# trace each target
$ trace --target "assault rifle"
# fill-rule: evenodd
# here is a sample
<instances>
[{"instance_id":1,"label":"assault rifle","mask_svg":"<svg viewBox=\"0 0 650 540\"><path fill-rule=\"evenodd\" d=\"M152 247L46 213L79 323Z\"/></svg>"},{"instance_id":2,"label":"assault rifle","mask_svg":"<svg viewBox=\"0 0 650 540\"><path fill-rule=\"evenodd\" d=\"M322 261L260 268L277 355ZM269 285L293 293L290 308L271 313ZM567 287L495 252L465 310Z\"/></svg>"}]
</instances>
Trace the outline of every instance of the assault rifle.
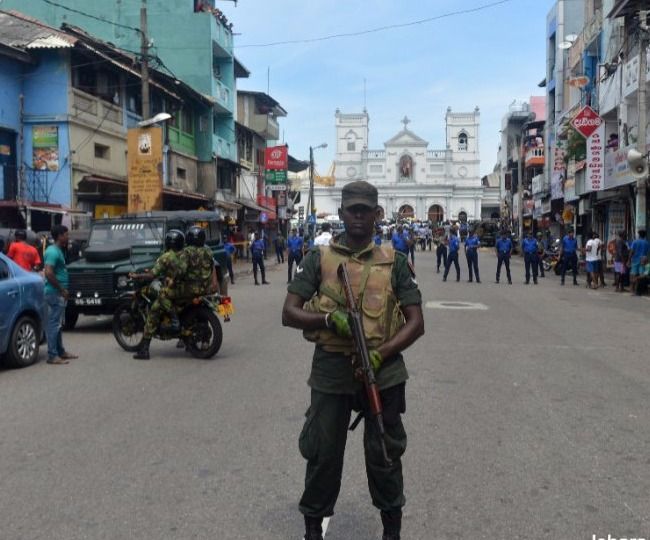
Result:
<instances>
[{"instance_id":1,"label":"assault rifle","mask_svg":"<svg viewBox=\"0 0 650 540\"><path fill-rule=\"evenodd\" d=\"M362 316L356 303L350 282L346 264L342 263L338 268L337 274L342 284L349 315L349 319L357 354L361 364L360 369L368 403L368 411L376 423L383 455L386 465L391 466L392 462L387 453L385 441L385 431L383 419L383 410L380 396L373 369L370 360L369 353L362 322ZM354 429L363 416L362 411L349 429Z\"/></svg>"}]
</instances>

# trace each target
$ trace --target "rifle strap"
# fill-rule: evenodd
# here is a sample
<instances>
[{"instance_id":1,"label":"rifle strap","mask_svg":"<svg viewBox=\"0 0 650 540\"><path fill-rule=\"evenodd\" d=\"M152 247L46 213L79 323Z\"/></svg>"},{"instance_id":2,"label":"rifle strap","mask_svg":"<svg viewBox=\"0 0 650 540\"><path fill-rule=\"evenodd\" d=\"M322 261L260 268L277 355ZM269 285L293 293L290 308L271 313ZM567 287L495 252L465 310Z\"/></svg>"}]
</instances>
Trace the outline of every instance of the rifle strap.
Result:
<instances>
[{"instance_id":1,"label":"rifle strap","mask_svg":"<svg viewBox=\"0 0 650 540\"><path fill-rule=\"evenodd\" d=\"M352 423L349 428L349 431L354 431L364 417L364 412L360 411Z\"/></svg>"}]
</instances>

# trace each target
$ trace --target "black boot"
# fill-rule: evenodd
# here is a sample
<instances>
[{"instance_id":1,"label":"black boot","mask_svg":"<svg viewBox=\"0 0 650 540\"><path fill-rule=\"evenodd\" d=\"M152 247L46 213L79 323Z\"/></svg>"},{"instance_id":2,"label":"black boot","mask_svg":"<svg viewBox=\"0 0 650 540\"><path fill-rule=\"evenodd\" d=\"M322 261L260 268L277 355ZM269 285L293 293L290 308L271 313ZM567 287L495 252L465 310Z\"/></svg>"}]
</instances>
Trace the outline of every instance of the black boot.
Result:
<instances>
[{"instance_id":1,"label":"black boot","mask_svg":"<svg viewBox=\"0 0 650 540\"><path fill-rule=\"evenodd\" d=\"M151 339L149 338L144 338L137 353L133 357L134 359L143 360L150 360L149 347Z\"/></svg>"},{"instance_id":2,"label":"black boot","mask_svg":"<svg viewBox=\"0 0 650 540\"><path fill-rule=\"evenodd\" d=\"M304 540L323 540L322 531L322 518L317 518L305 516L304 518L305 522L305 533Z\"/></svg>"},{"instance_id":3,"label":"black boot","mask_svg":"<svg viewBox=\"0 0 650 540\"><path fill-rule=\"evenodd\" d=\"M398 511L388 512L381 511L381 518L384 529L382 540L400 540L401 525L402 517L402 513L399 509Z\"/></svg>"}]
</instances>

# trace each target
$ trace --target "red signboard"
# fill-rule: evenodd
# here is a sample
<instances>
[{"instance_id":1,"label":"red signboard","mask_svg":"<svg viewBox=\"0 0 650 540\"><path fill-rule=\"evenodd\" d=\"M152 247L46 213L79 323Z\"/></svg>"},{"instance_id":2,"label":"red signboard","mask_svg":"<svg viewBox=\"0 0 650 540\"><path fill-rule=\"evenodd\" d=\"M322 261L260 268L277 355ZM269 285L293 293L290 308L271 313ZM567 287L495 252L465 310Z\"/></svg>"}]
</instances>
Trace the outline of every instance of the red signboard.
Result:
<instances>
[{"instance_id":1,"label":"red signboard","mask_svg":"<svg viewBox=\"0 0 650 540\"><path fill-rule=\"evenodd\" d=\"M588 138L600 127L603 122L602 118L589 106L586 106L581 109L571 121L571 124L583 137Z\"/></svg>"},{"instance_id":2,"label":"red signboard","mask_svg":"<svg viewBox=\"0 0 650 540\"><path fill-rule=\"evenodd\" d=\"M287 170L288 166L288 147L286 146L269 147L265 149L265 170Z\"/></svg>"},{"instance_id":3,"label":"red signboard","mask_svg":"<svg viewBox=\"0 0 650 540\"><path fill-rule=\"evenodd\" d=\"M257 199L257 204L271 210L276 210L276 199L272 197L263 196L258 194Z\"/></svg>"}]
</instances>

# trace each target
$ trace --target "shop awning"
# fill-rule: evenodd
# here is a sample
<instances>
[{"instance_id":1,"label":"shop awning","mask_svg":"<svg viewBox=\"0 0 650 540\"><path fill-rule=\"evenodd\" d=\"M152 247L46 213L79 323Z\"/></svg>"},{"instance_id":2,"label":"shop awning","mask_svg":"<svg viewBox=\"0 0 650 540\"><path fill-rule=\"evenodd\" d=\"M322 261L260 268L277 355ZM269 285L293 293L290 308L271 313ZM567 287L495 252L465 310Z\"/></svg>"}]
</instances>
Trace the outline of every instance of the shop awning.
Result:
<instances>
[{"instance_id":1,"label":"shop awning","mask_svg":"<svg viewBox=\"0 0 650 540\"><path fill-rule=\"evenodd\" d=\"M260 212L270 212L270 210L257 204L256 202L250 199L239 198L235 200L241 205L246 208Z\"/></svg>"},{"instance_id":2,"label":"shop awning","mask_svg":"<svg viewBox=\"0 0 650 540\"><path fill-rule=\"evenodd\" d=\"M169 187L163 187L163 195L173 196L191 199L206 202L209 200L207 196L199 193L185 191Z\"/></svg>"},{"instance_id":3,"label":"shop awning","mask_svg":"<svg viewBox=\"0 0 650 540\"><path fill-rule=\"evenodd\" d=\"M226 210L239 210L242 206L243 205L232 202L219 200L215 200L214 203L215 206L222 208Z\"/></svg>"},{"instance_id":4,"label":"shop awning","mask_svg":"<svg viewBox=\"0 0 650 540\"><path fill-rule=\"evenodd\" d=\"M0 200L0 208L11 208L24 209L34 211L38 211L56 214L67 215L88 215L88 212L71 208L58 204L34 201L18 200Z\"/></svg>"}]
</instances>

